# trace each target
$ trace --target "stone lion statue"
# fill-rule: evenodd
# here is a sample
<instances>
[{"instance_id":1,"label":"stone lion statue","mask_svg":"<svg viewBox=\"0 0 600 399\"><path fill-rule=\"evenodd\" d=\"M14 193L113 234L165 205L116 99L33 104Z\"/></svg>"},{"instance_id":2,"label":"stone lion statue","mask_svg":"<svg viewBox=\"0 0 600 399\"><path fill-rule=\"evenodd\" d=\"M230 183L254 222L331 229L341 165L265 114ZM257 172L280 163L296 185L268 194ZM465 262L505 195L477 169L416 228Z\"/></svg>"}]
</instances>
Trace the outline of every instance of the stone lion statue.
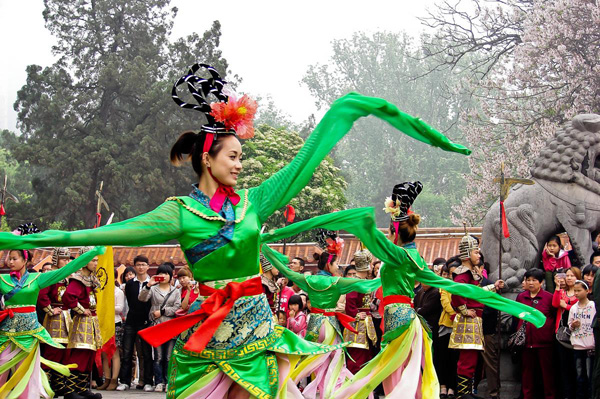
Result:
<instances>
[{"instance_id":1,"label":"stone lion statue","mask_svg":"<svg viewBox=\"0 0 600 399\"><path fill-rule=\"evenodd\" d=\"M505 207L510 234L509 239L502 236L499 212L499 201L492 206L484 219L482 248L486 261L491 265L491 279L498 278L498 262L499 240L502 239L502 277L510 289L520 287L525 271L533 267L541 267L541 254L548 237L561 232L567 232L578 262L582 266L588 265L592 250L592 235L600 231L600 115L592 114L581 114L563 126L540 153L531 170L535 185L517 185L512 188L509 196L505 203Z\"/></svg>"}]
</instances>

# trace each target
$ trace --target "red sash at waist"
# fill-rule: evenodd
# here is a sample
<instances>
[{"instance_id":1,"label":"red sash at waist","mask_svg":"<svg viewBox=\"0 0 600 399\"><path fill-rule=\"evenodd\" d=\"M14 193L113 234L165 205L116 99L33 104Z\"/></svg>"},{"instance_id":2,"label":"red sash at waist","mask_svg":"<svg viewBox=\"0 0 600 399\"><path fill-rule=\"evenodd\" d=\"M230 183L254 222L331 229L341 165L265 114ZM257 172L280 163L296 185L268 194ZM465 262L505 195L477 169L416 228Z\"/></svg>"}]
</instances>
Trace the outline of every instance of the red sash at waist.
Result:
<instances>
[{"instance_id":1,"label":"red sash at waist","mask_svg":"<svg viewBox=\"0 0 600 399\"><path fill-rule=\"evenodd\" d=\"M383 305L384 307L390 304L400 303L404 304L408 304L412 307L414 308L414 305L411 298L407 296L403 295L388 295L390 296L385 296L383 299Z\"/></svg>"},{"instance_id":2,"label":"red sash at waist","mask_svg":"<svg viewBox=\"0 0 600 399\"><path fill-rule=\"evenodd\" d=\"M358 333L355 328L354 328L349 324L357 320L350 316L340 312L325 311L325 310L313 307L311 309L311 313L315 313L322 314L325 316L333 316L347 329L352 332L356 334Z\"/></svg>"},{"instance_id":3,"label":"red sash at waist","mask_svg":"<svg viewBox=\"0 0 600 399\"><path fill-rule=\"evenodd\" d=\"M0 322L4 321L7 317L14 318L14 313L27 313L36 312L36 310L35 306L26 306L24 307L8 308L0 311Z\"/></svg>"},{"instance_id":4,"label":"red sash at waist","mask_svg":"<svg viewBox=\"0 0 600 399\"><path fill-rule=\"evenodd\" d=\"M236 300L242 297L262 294L263 290L260 277L256 277L241 283L237 282L230 282L222 289L217 289L201 284L199 287L201 296L209 296L202 304L198 310L190 314L167 321L140 331L139 335L151 345L157 347L175 337L200 322L203 324L189 337L188 342L184 345L184 349L195 352L202 352L220 325L232 308Z\"/></svg>"}]
</instances>

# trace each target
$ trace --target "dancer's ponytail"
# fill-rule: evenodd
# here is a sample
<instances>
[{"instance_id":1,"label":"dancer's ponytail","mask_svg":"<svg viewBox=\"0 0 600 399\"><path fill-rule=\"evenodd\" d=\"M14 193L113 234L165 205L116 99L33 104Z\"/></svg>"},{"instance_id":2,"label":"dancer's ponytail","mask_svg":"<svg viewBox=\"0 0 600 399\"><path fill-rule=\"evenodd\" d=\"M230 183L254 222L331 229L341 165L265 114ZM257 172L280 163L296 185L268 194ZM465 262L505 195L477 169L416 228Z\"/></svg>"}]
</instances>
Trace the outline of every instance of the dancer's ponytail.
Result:
<instances>
[{"instance_id":1,"label":"dancer's ponytail","mask_svg":"<svg viewBox=\"0 0 600 399\"><path fill-rule=\"evenodd\" d=\"M198 133L191 131L186 131L180 136L171 149L170 154L170 160L173 165L178 166L192 158L199 137Z\"/></svg>"}]
</instances>

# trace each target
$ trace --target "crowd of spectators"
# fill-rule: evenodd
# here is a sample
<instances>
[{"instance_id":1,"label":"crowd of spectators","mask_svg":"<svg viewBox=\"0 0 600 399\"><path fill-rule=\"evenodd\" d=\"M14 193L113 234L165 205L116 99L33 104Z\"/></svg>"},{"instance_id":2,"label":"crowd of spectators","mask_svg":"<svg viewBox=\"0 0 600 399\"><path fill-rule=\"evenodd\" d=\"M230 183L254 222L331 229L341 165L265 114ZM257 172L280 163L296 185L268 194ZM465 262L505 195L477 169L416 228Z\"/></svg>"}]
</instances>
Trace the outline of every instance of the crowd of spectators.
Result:
<instances>
[{"instance_id":1,"label":"crowd of spectators","mask_svg":"<svg viewBox=\"0 0 600 399\"><path fill-rule=\"evenodd\" d=\"M524 276L522 290L515 300L540 310L548 319L541 329L517 319L512 323L512 332L524 332L525 344L511 350L522 379L521 397L528 399L533 397L578 399L591 397L595 342L592 326L596 319L593 284L600 262L600 251L596 250L590 260L590 264L581 269L571 265L567 251L562 246L560 239L552 237L545 246L540 267L529 269ZM168 382L167 367L175 341L170 341L154 349L138 336L140 330L188 313L201 296L190 269L184 266L176 270L173 264L167 262L159 266L153 276L148 274L149 265L147 257L139 255L134 258L133 267L127 267L119 277L115 270L115 341L118 349L111 360L102 354L103 366L97 373L94 383L98 388L123 391L130 389L164 392ZM429 327L433 344L434 363L439 381L441 398L454 398L457 392L457 372L458 350L448 348L457 310L452 305L452 294L417 282L414 288L414 307ZM304 338L311 312L310 297L298 286L280 275L276 269L263 264L262 283L277 323ZM348 363L354 373L381 350L382 324L382 294L380 290L356 297L348 293L340 298L336 310L361 320L371 318L376 332L362 352L354 352ZM498 397L500 388L498 372L499 342L497 331L498 311L484 306L481 319L485 348L479 357L474 389L476 394L479 380L487 379L487 397ZM336 275L352 278L374 279L378 277L381 262L375 259L367 272L358 272L353 262L343 268L336 264L319 265L318 274ZM430 268L443 278L453 279L454 270L462 264L460 258L456 256L449 259L436 259ZM299 273L310 274L303 258L292 258L288 268ZM493 283L487 280L488 267L482 256L480 268L482 286Z\"/></svg>"}]
</instances>

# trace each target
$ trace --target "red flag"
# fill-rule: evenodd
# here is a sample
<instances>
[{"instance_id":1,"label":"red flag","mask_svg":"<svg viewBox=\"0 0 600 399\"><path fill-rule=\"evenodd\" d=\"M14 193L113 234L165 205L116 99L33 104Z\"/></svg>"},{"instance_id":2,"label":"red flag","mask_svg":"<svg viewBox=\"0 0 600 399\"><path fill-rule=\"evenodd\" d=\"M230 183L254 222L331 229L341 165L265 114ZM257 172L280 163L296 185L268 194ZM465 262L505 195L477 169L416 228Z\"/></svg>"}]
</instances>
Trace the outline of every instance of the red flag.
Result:
<instances>
[{"instance_id":1,"label":"red flag","mask_svg":"<svg viewBox=\"0 0 600 399\"><path fill-rule=\"evenodd\" d=\"M503 201L500 202L501 212L501 219L503 234L505 238L511 237L510 236L507 220L506 218L505 209Z\"/></svg>"},{"instance_id":2,"label":"red flag","mask_svg":"<svg viewBox=\"0 0 600 399\"><path fill-rule=\"evenodd\" d=\"M286 210L284 212L284 216L286 219L287 223L293 223L296 215L295 214L295 210L291 205L287 205L286 208Z\"/></svg>"},{"instance_id":3,"label":"red flag","mask_svg":"<svg viewBox=\"0 0 600 399\"><path fill-rule=\"evenodd\" d=\"M1 204L0 207L0 216L5 216L6 214L5 209L3 204Z\"/></svg>"}]
</instances>

